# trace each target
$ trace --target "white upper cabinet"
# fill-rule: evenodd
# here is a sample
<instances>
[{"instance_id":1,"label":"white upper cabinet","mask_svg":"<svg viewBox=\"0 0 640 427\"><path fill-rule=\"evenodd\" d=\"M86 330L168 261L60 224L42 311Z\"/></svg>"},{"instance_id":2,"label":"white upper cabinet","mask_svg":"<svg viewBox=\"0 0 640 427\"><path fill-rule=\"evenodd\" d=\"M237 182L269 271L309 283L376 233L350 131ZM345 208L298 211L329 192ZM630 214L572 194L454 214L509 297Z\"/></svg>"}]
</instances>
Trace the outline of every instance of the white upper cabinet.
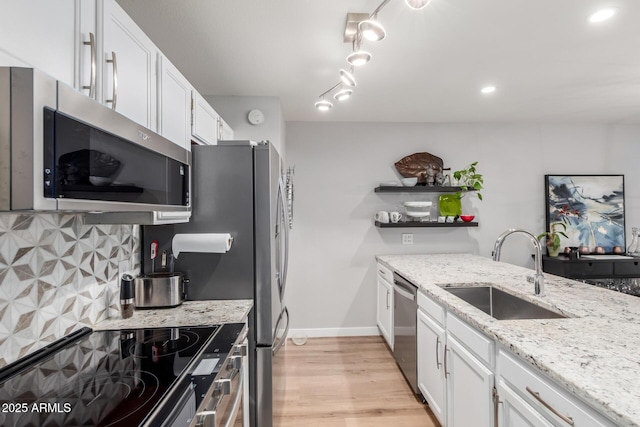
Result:
<instances>
[{"instance_id":1,"label":"white upper cabinet","mask_svg":"<svg viewBox=\"0 0 640 427\"><path fill-rule=\"evenodd\" d=\"M159 55L158 58L159 67L158 76L158 133L170 140L183 147L190 150L191 129L191 120L192 88L190 83L166 57Z\"/></svg>"},{"instance_id":2,"label":"white upper cabinet","mask_svg":"<svg viewBox=\"0 0 640 427\"><path fill-rule=\"evenodd\" d=\"M151 129L156 131L156 60L158 51L155 45L114 0L104 0L98 2L98 11L101 12L102 32L97 38L102 47L101 67L102 71L102 103L112 108L131 119Z\"/></svg>"},{"instance_id":3,"label":"white upper cabinet","mask_svg":"<svg viewBox=\"0 0 640 427\"><path fill-rule=\"evenodd\" d=\"M79 47L76 43L79 39L75 0L32 0L26 1L0 0L0 49L4 54L0 55L1 65L8 66L31 66L40 69L71 86L75 86L75 55Z\"/></svg>"},{"instance_id":4,"label":"white upper cabinet","mask_svg":"<svg viewBox=\"0 0 640 427\"><path fill-rule=\"evenodd\" d=\"M204 144L210 145L214 145L218 142L219 128L219 116L206 100L197 92L193 90L193 111L192 134L193 138Z\"/></svg>"},{"instance_id":5,"label":"white upper cabinet","mask_svg":"<svg viewBox=\"0 0 640 427\"><path fill-rule=\"evenodd\" d=\"M233 140L234 138L234 132L232 128L228 125L226 121L224 121L222 117L219 117L219 135L218 140Z\"/></svg>"}]
</instances>

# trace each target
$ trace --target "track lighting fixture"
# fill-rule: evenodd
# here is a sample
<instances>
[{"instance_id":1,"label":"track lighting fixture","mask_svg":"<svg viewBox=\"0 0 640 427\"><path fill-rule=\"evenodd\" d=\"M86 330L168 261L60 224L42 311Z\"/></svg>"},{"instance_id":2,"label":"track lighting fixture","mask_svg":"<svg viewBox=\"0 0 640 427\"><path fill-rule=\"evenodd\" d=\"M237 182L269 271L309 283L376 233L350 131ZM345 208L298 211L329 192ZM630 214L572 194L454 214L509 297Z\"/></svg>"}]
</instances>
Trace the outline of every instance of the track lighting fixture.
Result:
<instances>
[{"instance_id":1,"label":"track lighting fixture","mask_svg":"<svg viewBox=\"0 0 640 427\"><path fill-rule=\"evenodd\" d=\"M392 0L383 0L374 11L370 13L348 13L344 33L344 43L352 43L353 49L346 59L351 66L349 71L342 69L339 70L340 81L331 88L320 95L320 101L315 103L315 107L321 111L327 111L333 107L332 103L324 99L325 96L341 85L341 89L333 95L334 99L338 101L342 101L348 99L353 93L353 89L356 85L356 80L353 73L354 67L358 67L366 64L370 61L372 57L371 53L362 49L362 44L363 40L374 41L382 41L386 36L386 32L383 26L378 21L378 13ZM404 0L408 7L418 10L427 6L432 0Z\"/></svg>"}]
</instances>

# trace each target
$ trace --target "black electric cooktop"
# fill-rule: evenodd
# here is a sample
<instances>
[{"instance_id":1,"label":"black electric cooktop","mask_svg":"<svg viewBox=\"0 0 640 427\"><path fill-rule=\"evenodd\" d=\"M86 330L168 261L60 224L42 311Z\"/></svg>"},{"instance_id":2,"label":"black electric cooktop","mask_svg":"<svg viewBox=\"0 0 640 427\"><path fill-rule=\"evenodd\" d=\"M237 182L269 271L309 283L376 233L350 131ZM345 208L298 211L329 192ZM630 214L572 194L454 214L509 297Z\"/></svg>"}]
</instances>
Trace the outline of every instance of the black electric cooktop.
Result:
<instances>
[{"instance_id":1,"label":"black electric cooktop","mask_svg":"<svg viewBox=\"0 0 640 427\"><path fill-rule=\"evenodd\" d=\"M227 337L228 333L220 333L213 337L221 326L164 328L112 331L92 331L86 328L29 357L7 366L0 371L0 426L136 426L149 421L150 414L166 416L188 390L194 389L199 398L212 382L239 332ZM198 377L189 374L180 375L202 349L200 360L207 358L210 371Z\"/></svg>"}]
</instances>

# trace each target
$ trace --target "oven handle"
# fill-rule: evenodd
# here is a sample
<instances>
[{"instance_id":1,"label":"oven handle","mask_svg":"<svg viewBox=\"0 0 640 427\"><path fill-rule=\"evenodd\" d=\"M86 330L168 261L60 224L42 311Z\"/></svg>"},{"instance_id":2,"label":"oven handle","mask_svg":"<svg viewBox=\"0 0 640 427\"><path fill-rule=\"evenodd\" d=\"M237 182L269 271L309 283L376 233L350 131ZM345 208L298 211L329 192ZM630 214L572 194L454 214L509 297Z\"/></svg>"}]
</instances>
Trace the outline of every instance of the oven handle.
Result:
<instances>
[{"instance_id":1,"label":"oven handle","mask_svg":"<svg viewBox=\"0 0 640 427\"><path fill-rule=\"evenodd\" d=\"M231 427L235 424L238 413L240 406L244 403L242 402L243 394L243 389L244 373L241 367L239 373L238 387L236 391L236 395L233 403L231 413L225 426L226 427Z\"/></svg>"},{"instance_id":2,"label":"oven handle","mask_svg":"<svg viewBox=\"0 0 640 427\"><path fill-rule=\"evenodd\" d=\"M213 391L209 397L210 402L205 405L205 410L197 413L195 417L195 427L221 427L216 423L217 413L217 409L225 398L230 395L233 389L232 383L237 382L237 385L235 389L237 393L242 394L242 369L235 369L236 361L234 356L227 361L233 368L231 375L227 378L220 379L215 381L213 386ZM235 357L241 358L240 355ZM214 402L213 405L209 403Z\"/></svg>"}]
</instances>

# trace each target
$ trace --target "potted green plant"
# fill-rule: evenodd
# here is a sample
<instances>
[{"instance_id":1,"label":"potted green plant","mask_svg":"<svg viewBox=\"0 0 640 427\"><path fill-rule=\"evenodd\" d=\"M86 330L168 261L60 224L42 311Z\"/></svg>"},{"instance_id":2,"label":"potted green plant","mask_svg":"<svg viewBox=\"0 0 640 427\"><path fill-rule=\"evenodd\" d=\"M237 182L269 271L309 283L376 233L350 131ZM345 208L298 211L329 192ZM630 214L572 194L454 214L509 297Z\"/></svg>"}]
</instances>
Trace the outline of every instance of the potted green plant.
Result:
<instances>
[{"instance_id":1,"label":"potted green plant","mask_svg":"<svg viewBox=\"0 0 640 427\"><path fill-rule=\"evenodd\" d=\"M460 216L462 213L462 204L461 200L469 190L473 190L480 200L484 200L480 192L483 188L483 175L477 172L476 167L479 161L475 161L465 168L453 172L453 178L461 190L453 194L441 195L439 199L441 216Z\"/></svg>"},{"instance_id":2,"label":"potted green plant","mask_svg":"<svg viewBox=\"0 0 640 427\"><path fill-rule=\"evenodd\" d=\"M550 231L544 232L537 236L538 240L540 241L544 238L546 241L546 245L548 252L549 256L556 257L559 255L560 247L561 243L560 236L567 238L569 237L565 234L566 229L566 225L561 222L556 222L550 224ZM555 228L559 226L563 228L562 232Z\"/></svg>"}]
</instances>

